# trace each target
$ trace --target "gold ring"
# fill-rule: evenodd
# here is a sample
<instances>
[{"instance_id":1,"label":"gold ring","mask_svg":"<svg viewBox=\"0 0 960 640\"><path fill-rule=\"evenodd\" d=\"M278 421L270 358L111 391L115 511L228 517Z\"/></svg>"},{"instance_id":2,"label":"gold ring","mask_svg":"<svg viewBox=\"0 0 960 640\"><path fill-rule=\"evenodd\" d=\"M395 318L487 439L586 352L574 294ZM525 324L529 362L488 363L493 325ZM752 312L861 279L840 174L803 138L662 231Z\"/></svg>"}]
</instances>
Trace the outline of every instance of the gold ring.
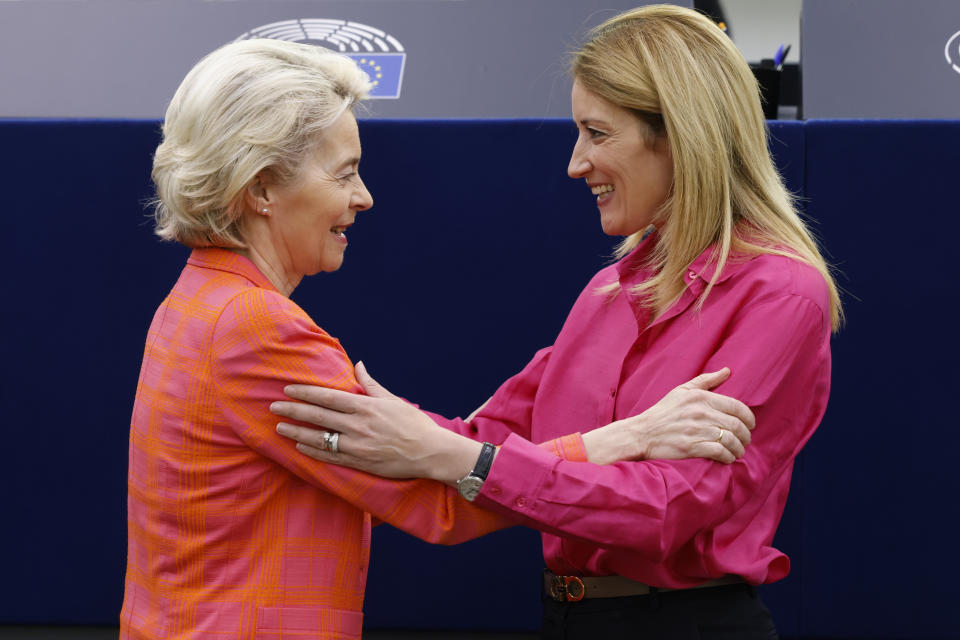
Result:
<instances>
[{"instance_id":1,"label":"gold ring","mask_svg":"<svg viewBox=\"0 0 960 640\"><path fill-rule=\"evenodd\" d=\"M718 426L719 433L717 438L714 442L721 443L724 434L724 430L723 428Z\"/></svg>"}]
</instances>

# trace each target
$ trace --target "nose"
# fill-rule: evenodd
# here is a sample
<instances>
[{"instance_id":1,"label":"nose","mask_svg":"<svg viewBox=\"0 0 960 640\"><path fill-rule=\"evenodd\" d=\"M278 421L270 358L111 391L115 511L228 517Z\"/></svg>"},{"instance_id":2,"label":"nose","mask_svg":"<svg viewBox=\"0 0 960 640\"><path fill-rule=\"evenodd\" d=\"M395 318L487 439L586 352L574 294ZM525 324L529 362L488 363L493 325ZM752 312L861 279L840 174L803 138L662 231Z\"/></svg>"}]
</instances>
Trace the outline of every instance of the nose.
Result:
<instances>
[{"instance_id":1,"label":"nose","mask_svg":"<svg viewBox=\"0 0 960 640\"><path fill-rule=\"evenodd\" d=\"M373 199L364 182L358 175L359 185L359 189L355 192L353 200L353 208L357 211L363 211L369 209L373 206Z\"/></svg>"},{"instance_id":2,"label":"nose","mask_svg":"<svg viewBox=\"0 0 960 640\"><path fill-rule=\"evenodd\" d=\"M576 179L585 177L591 169L591 166L582 147L581 140L579 137L573 149L568 166L568 173L569 177Z\"/></svg>"}]
</instances>

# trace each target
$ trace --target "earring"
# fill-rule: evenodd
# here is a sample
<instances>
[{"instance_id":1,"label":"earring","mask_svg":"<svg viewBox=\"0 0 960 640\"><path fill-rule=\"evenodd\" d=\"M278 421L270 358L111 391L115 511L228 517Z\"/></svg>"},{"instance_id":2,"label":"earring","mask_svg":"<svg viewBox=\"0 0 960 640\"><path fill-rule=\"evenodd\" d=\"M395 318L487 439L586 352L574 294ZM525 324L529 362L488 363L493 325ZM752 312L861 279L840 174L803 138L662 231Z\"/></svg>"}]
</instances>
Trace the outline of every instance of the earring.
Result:
<instances>
[{"instance_id":1,"label":"earring","mask_svg":"<svg viewBox=\"0 0 960 640\"><path fill-rule=\"evenodd\" d=\"M269 213L269 210L267 208L263 208L262 211L262 213L267 214Z\"/></svg>"}]
</instances>

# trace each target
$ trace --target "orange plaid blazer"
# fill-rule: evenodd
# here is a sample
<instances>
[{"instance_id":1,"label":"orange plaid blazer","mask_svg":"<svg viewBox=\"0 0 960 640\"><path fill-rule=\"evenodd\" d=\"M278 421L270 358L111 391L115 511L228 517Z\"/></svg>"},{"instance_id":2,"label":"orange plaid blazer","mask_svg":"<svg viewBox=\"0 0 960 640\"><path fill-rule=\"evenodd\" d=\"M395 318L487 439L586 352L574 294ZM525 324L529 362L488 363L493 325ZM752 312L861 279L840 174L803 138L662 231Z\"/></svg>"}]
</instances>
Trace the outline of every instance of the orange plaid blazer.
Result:
<instances>
[{"instance_id":1,"label":"orange plaid blazer","mask_svg":"<svg viewBox=\"0 0 960 640\"><path fill-rule=\"evenodd\" d=\"M442 484L424 480L389 480L313 460L297 452L292 442L275 434L276 417L267 410L272 401L284 399L283 386L295 381L360 392L351 363L338 341L319 328L298 306L276 291L250 261L221 249L195 249L174 288L157 311L148 334L131 423L128 487L128 557L120 637L132 639L260 639L301 638L360 639L372 515L424 540L452 545L513 524L502 517L479 509ZM579 436L544 443L560 456L584 459Z\"/></svg>"}]
</instances>

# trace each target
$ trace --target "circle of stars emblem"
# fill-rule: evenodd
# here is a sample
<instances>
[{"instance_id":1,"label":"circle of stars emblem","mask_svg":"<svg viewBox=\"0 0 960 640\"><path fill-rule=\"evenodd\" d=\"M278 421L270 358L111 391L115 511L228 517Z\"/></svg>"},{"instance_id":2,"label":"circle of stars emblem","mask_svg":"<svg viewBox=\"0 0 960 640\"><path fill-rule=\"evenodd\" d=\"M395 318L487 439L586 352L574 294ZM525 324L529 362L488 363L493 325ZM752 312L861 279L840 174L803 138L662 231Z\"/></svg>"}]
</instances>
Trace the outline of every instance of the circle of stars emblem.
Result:
<instances>
[{"instance_id":1,"label":"circle of stars emblem","mask_svg":"<svg viewBox=\"0 0 960 640\"><path fill-rule=\"evenodd\" d=\"M365 70L371 78L373 86L377 86L382 76L382 68L373 60L369 60L365 58L360 58L360 65L365 65L372 68L368 69L364 68L364 72Z\"/></svg>"}]
</instances>

